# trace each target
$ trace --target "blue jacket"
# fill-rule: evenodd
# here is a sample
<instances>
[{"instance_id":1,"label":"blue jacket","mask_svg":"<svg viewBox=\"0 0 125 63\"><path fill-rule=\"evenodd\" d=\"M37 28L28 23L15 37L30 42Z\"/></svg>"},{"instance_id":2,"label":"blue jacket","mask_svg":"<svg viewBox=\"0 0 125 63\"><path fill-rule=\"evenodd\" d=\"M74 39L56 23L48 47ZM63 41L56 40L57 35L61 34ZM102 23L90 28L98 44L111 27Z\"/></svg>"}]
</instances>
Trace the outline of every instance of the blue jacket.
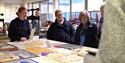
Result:
<instances>
[{"instance_id":1,"label":"blue jacket","mask_svg":"<svg viewBox=\"0 0 125 63\"><path fill-rule=\"evenodd\" d=\"M88 22L86 26L86 28L84 28L85 39L84 46L92 47L97 48L98 48L98 42L96 38L97 30L97 29L96 25L92 24L89 22ZM79 45L80 43L80 32L82 29L83 25L81 24L77 27L75 35L75 42L74 43Z\"/></svg>"},{"instance_id":2,"label":"blue jacket","mask_svg":"<svg viewBox=\"0 0 125 63\"><path fill-rule=\"evenodd\" d=\"M66 21L65 20L63 24L59 24L56 19L55 22L51 24L51 25L47 33L47 39L59 41L63 42L72 43L73 43L74 39L74 35L75 31L73 27L70 23L71 22Z\"/></svg>"},{"instance_id":3,"label":"blue jacket","mask_svg":"<svg viewBox=\"0 0 125 63\"><path fill-rule=\"evenodd\" d=\"M21 36L22 37L26 37L28 40L30 35L30 30L29 21L27 20L22 21L18 18L14 18L16 19L12 20L9 26L8 33L9 31L8 35L10 39L11 42L16 41L20 41Z\"/></svg>"}]
</instances>

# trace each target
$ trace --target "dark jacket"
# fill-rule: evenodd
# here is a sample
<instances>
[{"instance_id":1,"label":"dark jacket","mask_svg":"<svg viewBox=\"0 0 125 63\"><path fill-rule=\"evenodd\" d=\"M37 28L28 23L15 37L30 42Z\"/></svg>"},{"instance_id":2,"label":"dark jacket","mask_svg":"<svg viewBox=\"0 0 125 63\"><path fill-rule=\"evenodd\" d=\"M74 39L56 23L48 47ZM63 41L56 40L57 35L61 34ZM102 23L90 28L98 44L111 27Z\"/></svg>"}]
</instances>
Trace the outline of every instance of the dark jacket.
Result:
<instances>
[{"instance_id":1,"label":"dark jacket","mask_svg":"<svg viewBox=\"0 0 125 63\"><path fill-rule=\"evenodd\" d=\"M29 21L27 20L22 21L18 18L14 18L16 19L12 20L9 26L8 33L9 31L8 35L10 39L11 42L16 41L20 41L21 36L22 37L26 37L28 40L30 35L30 30Z\"/></svg>"},{"instance_id":2,"label":"dark jacket","mask_svg":"<svg viewBox=\"0 0 125 63\"><path fill-rule=\"evenodd\" d=\"M92 24L91 24L89 21L84 29L85 39L84 46L92 47L97 48L98 48L98 42L96 38L97 30L97 29L96 25ZM75 35L75 42L74 43L79 45L80 43L80 32L82 29L83 25L81 24L77 27Z\"/></svg>"},{"instance_id":3,"label":"dark jacket","mask_svg":"<svg viewBox=\"0 0 125 63\"><path fill-rule=\"evenodd\" d=\"M73 27L70 23L71 22L66 21L65 20L63 24L59 24L56 19L55 22L51 24L51 25L47 33L47 39L59 41L64 42L72 43L74 40L74 35L75 31Z\"/></svg>"},{"instance_id":4,"label":"dark jacket","mask_svg":"<svg viewBox=\"0 0 125 63\"><path fill-rule=\"evenodd\" d=\"M98 41L100 41L102 29L104 19L103 15L102 18L101 16L98 24L97 34L96 38L97 36Z\"/></svg>"}]
</instances>

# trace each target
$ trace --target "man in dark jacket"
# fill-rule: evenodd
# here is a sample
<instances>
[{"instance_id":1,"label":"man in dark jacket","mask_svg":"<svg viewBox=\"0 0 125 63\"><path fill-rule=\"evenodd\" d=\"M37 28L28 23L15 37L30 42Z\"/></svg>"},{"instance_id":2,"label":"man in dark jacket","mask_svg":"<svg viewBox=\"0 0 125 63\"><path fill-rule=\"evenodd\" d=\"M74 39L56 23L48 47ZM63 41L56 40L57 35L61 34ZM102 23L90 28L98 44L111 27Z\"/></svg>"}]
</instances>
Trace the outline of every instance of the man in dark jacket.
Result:
<instances>
[{"instance_id":1,"label":"man in dark jacket","mask_svg":"<svg viewBox=\"0 0 125 63\"><path fill-rule=\"evenodd\" d=\"M28 39L29 39L30 33L30 26L28 20L26 20L27 14L26 16L27 12L27 11L25 7L20 7L18 10L18 14L17 12L18 17L11 21L11 23L10 23L8 32L9 32L8 36L9 36L11 42L18 41L24 41Z\"/></svg>"},{"instance_id":2,"label":"man in dark jacket","mask_svg":"<svg viewBox=\"0 0 125 63\"><path fill-rule=\"evenodd\" d=\"M74 41L73 36L74 38L74 33L75 31L73 27L70 23L71 22L66 21L66 19L64 19L63 15L62 17L62 11L58 10L56 10L55 14L56 18L55 22L51 24L51 25L47 33L47 39L59 41L71 43Z\"/></svg>"}]
</instances>

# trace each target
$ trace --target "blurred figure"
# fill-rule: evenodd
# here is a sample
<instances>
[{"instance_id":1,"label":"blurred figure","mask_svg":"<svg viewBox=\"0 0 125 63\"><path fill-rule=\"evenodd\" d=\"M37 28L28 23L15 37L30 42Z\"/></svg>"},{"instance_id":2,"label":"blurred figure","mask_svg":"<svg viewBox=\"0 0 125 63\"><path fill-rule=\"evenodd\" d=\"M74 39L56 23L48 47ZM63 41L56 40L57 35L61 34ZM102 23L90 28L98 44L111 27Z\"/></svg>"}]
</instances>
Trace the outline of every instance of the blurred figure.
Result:
<instances>
[{"instance_id":1,"label":"blurred figure","mask_svg":"<svg viewBox=\"0 0 125 63\"><path fill-rule=\"evenodd\" d=\"M77 27L75 35L75 44L82 45L86 46L91 47L97 48L98 47L98 43L96 39L97 28L95 24L90 23L89 16L88 17L88 12L86 11L82 12L81 11L79 17L80 23L81 24Z\"/></svg>"},{"instance_id":2,"label":"blurred figure","mask_svg":"<svg viewBox=\"0 0 125 63\"><path fill-rule=\"evenodd\" d=\"M40 10L39 9L35 11L35 16L32 18L34 18L32 22L32 27L35 28L36 28L36 34L40 33L39 32L39 28L41 27L40 24ZM38 22L39 20L39 24Z\"/></svg>"},{"instance_id":3,"label":"blurred figure","mask_svg":"<svg viewBox=\"0 0 125 63\"><path fill-rule=\"evenodd\" d=\"M66 20L63 16L63 14L61 10L56 10L55 13L55 18L56 16L55 22L51 24L49 29L47 33L47 39L59 41L71 43L73 43L74 39L73 40L74 35L74 31L75 31L73 27L70 23L71 22L66 21Z\"/></svg>"},{"instance_id":4,"label":"blurred figure","mask_svg":"<svg viewBox=\"0 0 125 63\"><path fill-rule=\"evenodd\" d=\"M40 10L39 9L35 11L35 16L40 16Z\"/></svg>"},{"instance_id":5,"label":"blurred figure","mask_svg":"<svg viewBox=\"0 0 125 63\"><path fill-rule=\"evenodd\" d=\"M103 25L104 17L104 6L103 4L100 8L101 16L99 21L97 25L97 29L98 27L97 32L97 37L98 41L100 41L101 35L101 31L103 30L101 30Z\"/></svg>"},{"instance_id":6,"label":"blurred figure","mask_svg":"<svg viewBox=\"0 0 125 63\"><path fill-rule=\"evenodd\" d=\"M104 9L105 9L104 14L104 21L102 29L102 34L99 46L99 51L96 58L96 63L125 63L125 55L124 57L125 53L125 0L105 0L106 2Z\"/></svg>"},{"instance_id":7,"label":"blurred figure","mask_svg":"<svg viewBox=\"0 0 125 63\"><path fill-rule=\"evenodd\" d=\"M47 20L47 28L51 27L50 26L53 22L49 20L48 22Z\"/></svg>"},{"instance_id":8,"label":"blurred figure","mask_svg":"<svg viewBox=\"0 0 125 63\"><path fill-rule=\"evenodd\" d=\"M8 35L10 39L11 42L18 41L27 41L25 40L29 39L30 33L30 28L29 21L27 19L27 9L25 7L21 7L17 10L19 11L16 13L18 17L11 21L11 24L10 22L8 33L9 31Z\"/></svg>"}]
</instances>

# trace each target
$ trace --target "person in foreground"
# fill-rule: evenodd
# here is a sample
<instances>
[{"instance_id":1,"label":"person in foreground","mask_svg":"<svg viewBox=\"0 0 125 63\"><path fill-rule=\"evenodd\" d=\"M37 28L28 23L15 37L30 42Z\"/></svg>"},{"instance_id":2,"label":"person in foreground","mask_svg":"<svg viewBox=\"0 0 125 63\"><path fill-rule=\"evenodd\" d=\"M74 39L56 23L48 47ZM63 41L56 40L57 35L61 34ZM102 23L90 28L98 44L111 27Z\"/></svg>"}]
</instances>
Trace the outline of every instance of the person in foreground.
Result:
<instances>
[{"instance_id":1,"label":"person in foreground","mask_svg":"<svg viewBox=\"0 0 125 63\"><path fill-rule=\"evenodd\" d=\"M98 41L96 39L97 29L96 25L91 23L89 19L88 12L86 11L82 12L84 11L81 11L79 16L80 24L77 28L76 30L75 37L75 42L74 43L79 45L91 47L97 48L98 46Z\"/></svg>"},{"instance_id":2,"label":"person in foreground","mask_svg":"<svg viewBox=\"0 0 125 63\"><path fill-rule=\"evenodd\" d=\"M56 10L55 13L55 18L56 16L55 22L51 24L49 29L47 33L47 39L59 41L69 43L73 43L74 39L73 40L75 30L74 29L72 25L71 26L70 22L66 21L66 20L63 16L63 14L61 10Z\"/></svg>"},{"instance_id":3,"label":"person in foreground","mask_svg":"<svg viewBox=\"0 0 125 63\"><path fill-rule=\"evenodd\" d=\"M25 7L21 7L17 10L19 11L16 13L18 17L17 17L13 20L11 22L9 26L8 33L9 31L8 35L10 39L11 42L18 41L27 41L25 40L29 39L30 33L30 28L29 21L27 19L27 9Z\"/></svg>"}]
</instances>

